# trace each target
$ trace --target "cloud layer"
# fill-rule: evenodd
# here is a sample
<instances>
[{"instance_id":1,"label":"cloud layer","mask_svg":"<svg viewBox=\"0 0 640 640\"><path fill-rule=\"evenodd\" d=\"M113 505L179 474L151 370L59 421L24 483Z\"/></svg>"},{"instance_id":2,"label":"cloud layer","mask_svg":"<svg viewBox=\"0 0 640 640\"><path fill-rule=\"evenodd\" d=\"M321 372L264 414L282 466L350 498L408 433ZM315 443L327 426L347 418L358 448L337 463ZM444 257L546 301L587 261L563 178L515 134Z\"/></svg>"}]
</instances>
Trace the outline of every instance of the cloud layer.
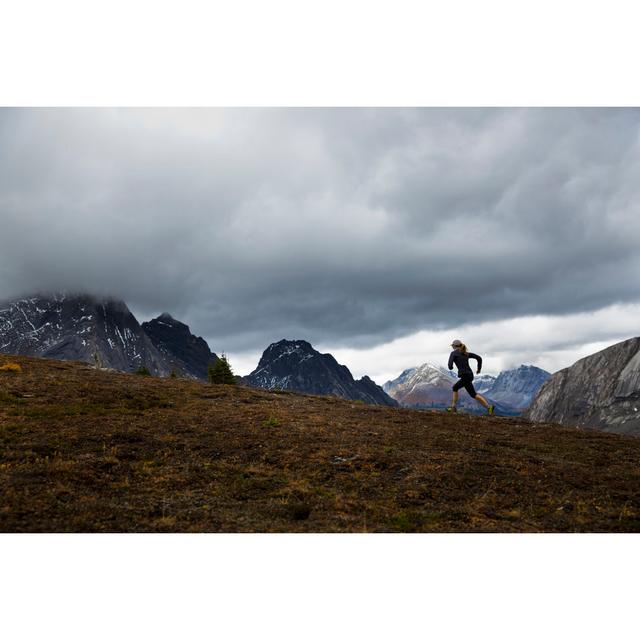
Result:
<instances>
[{"instance_id":1,"label":"cloud layer","mask_svg":"<svg viewBox=\"0 0 640 640\"><path fill-rule=\"evenodd\" d=\"M483 372L496 374L505 369L525 364L532 364L552 372L571 365L577 360L623 340L638 335L638 318L640 314L640 304L612 305L594 312L586 312L560 316L534 316L469 324L438 331L424 330L369 349L332 349L330 345L319 345L320 351L330 350L339 362L346 364L357 377L367 374L380 383L396 377L404 370L429 361L446 367L452 339L461 338L470 349L483 357ZM246 368L255 366L256 354L234 355L234 362Z\"/></svg>"},{"instance_id":2,"label":"cloud layer","mask_svg":"<svg viewBox=\"0 0 640 640\"><path fill-rule=\"evenodd\" d=\"M538 315L559 316L640 301L640 197L640 110L613 109L1 109L0 118L0 299L50 289L86 290L123 297L142 319L166 310L185 321L217 351L244 352L261 349L284 336L338 348L372 348L420 331L440 331L465 325Z\"/></svg>"}]
</instances>

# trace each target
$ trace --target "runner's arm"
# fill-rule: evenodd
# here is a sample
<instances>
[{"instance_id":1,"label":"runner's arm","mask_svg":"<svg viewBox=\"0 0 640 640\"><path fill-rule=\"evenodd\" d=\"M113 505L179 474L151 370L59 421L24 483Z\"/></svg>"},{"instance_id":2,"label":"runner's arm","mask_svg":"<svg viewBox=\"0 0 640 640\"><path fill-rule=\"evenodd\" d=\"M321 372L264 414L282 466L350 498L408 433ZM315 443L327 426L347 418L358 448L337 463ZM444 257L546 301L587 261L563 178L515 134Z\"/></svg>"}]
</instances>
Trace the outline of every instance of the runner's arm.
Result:
<instances>
[{"instance_id":1,"label":"runner's arm","mask_svg":"<svg viewBox=\"0 0 640 640\"><path fill-rule=\"evenodd\" d=\"M481 372L482 362L482 358L478 355L473 353L469 353L467 354L469 358L472 358L477 360L477 372L475 373L479 374Z\"/></svg>"},{"instance_id":2,"label":"runner's arm","mask_svg":"<svg viewBox=\"0 0 640 640\"><path fill-rule=\"evenodd\" d=\"M448 365L448 369L451 370L453 369L454 356L454 352L452 351L449 357Z\"/></svg>"}]
</instances>

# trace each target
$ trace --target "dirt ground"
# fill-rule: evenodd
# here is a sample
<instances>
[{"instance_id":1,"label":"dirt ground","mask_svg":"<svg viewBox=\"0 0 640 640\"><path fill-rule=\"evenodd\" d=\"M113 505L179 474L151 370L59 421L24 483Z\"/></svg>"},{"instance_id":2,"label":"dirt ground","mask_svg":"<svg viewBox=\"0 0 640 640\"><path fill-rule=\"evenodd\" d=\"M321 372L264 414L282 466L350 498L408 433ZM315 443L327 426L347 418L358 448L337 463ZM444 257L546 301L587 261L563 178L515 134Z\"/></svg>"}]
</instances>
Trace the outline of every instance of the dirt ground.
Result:
<instances>
[{"instance_id":1,"label":"dirt ground","mask_svg":"<svg viewBox=\"0 0 640 640\"><path fill-rule=\"evenodd\" d=\"M22 372L0 372L0 532L571 532L640 531L640 439L550 424L534 424L520 418L505 418L379 407L341 399L96 370L83 363L0 355L0 366L12 362L21 365Z\"/></svg>"}]
</instances>

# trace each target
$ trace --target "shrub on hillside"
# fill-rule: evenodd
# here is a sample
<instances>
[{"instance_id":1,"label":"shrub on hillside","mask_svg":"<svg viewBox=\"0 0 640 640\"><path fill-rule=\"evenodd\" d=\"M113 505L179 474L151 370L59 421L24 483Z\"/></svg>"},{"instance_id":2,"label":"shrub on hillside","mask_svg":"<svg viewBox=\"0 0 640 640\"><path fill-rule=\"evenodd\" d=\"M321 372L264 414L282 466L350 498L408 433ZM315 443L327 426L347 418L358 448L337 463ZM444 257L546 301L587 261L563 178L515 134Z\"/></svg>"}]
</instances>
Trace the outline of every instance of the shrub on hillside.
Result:
<instances>
[{"instance_id":1,"label":"shrub on hillside","mask_svg":"<svg viewBox=\"0 0 640 640\"><path fill-rule=\"evenodd\" d=\"M0 367L0 371L15 373L21 373L22 369L20 365L16 363L10 362L6 364L1 366Z\"/></svg>"},{"instance_id":2,"label":"shrub on hillside","mask_svg":"<svg viewBox=\"0 0 640 640\"><path fill-rule=\"evenodd\" d=\"M140 366L135 372L135 374L140 375L147 376L151 376L151 372L149 370L146 366Z\"/></svg>"},{"instance_id":3,"label":"shrub on hillside","mask_svg":"<svg viewBox=\"0 0 640 640\"><path fill-rule=\"evenodd\" d=\"M280 426L280 422L277 418L273 416L269 416L269 418L263 422L263 425L267 427L275 427Z\"/></svg>"},{"instance_id":4,"label":"shrub on hillside","mask_svg":"<svg viewBox=\"0 0 640 640\"><path fill-rule=\"evenodd\" d=\"M220 358L213 365L210 363L208 367L208 378L210 383L217 384L229 384L233 385L236 384L236 380L225 354L222 354Z\"/></svg>"}]
</instances>

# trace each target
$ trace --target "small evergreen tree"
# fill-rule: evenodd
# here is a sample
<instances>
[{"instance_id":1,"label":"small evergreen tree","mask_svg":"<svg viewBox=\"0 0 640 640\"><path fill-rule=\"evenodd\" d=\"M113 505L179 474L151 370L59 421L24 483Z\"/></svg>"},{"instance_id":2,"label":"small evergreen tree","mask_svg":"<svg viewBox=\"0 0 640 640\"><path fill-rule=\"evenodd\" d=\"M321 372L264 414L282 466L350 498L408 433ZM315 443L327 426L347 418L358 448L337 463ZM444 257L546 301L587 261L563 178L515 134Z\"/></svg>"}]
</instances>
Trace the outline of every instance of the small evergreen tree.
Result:
<instances>
[{"instance_id":1,"label":"small evergreen tree","mask_svg":"<svg viewBox=\"0 0 640 640\"><path fill-rule=\"evenodd\" d=\"M175 368L171 369L170 378L177 378L177 376Z\"/></svg>"},{"instance_id":2,"label":"small evergreen tree","mask_svg":"<svg viewBox=\"0 0 640 640\"><path fill-rule=\"evenodd\" d=\"M225 354L222 354L220 358L213 364L208 364L208 374L209 382L216 384L236 384L236 380Z\"/></svg>"},{"instance_id":3,"label":"small evergreen tree","mask_svg":"<svg viewBox=\"0 0 640 640\"><path fill-rule=\"evenodd\" d=\"M134 372L138 375L150 376L152 374L146 366L141 366Z\"/></svg>"}]
</instances>

